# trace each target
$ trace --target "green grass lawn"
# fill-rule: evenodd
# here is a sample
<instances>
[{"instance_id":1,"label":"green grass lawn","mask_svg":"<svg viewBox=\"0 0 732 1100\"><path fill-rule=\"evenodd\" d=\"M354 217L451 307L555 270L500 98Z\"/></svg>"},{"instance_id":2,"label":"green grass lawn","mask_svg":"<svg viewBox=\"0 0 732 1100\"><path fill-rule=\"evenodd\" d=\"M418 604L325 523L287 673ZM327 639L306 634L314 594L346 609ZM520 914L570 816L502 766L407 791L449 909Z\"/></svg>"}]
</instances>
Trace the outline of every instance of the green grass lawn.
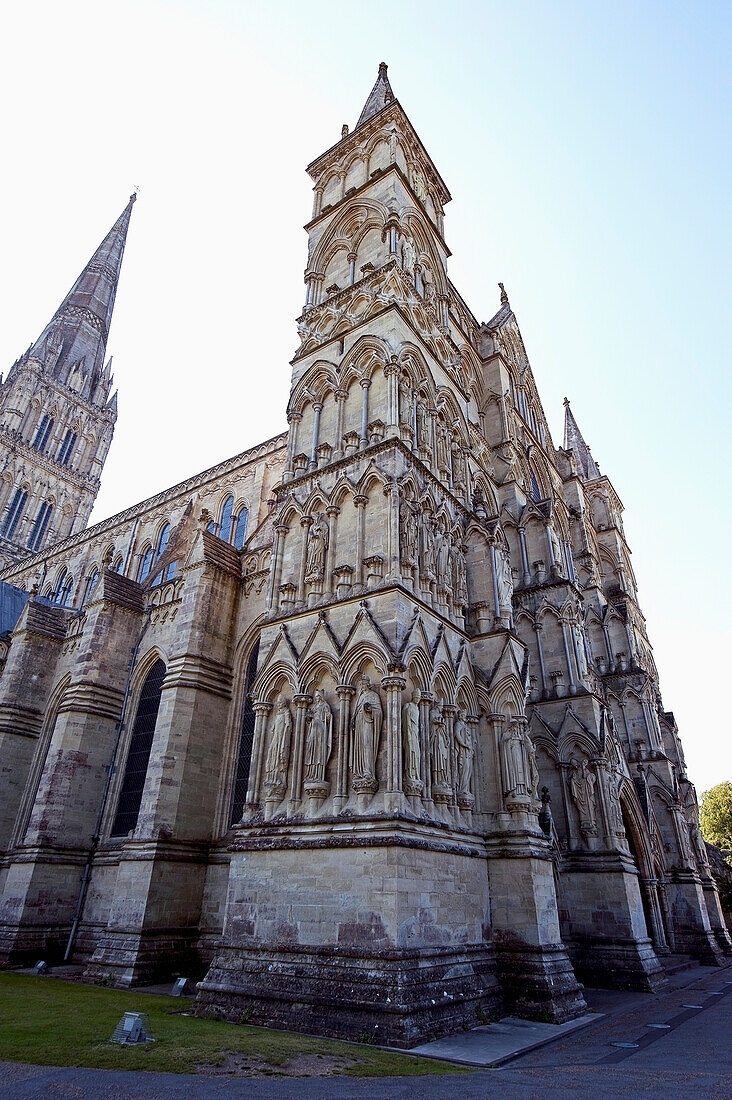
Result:
<instances>
[{"instance_id":1,"label":"green grass lawn","mask_svg":"<svg viewBox=\"0 0 732 1100\"><path fill-rule=\"evenodd\" d=\"M318 1064L332 1066L334 1072L362 1076L442 1074L467 1071L448 1063L384 1052L376 1048L266 1029L199 1019L181 1014L191 1010L191 1000L75 984L54 978L0 973L0 1060L50 1065L192 1073L223 1066L238 1075L292 1073L302 1059L302 1075L318 1074ZM124 1047L108 1041L124 1011L146 1012L155 1042Z\"/></svg>"}]
</instances>

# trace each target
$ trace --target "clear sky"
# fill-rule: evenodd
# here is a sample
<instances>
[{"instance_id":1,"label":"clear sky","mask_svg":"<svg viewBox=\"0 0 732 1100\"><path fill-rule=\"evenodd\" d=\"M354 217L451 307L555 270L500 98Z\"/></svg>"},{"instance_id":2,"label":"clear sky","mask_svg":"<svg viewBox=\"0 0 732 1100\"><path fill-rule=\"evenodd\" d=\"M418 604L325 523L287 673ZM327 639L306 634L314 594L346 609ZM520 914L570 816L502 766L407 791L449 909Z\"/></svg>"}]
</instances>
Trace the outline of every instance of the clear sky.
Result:
<instances>
[{"instance_id":1,"label":"clear sky","mask_svg":"<svg viewBox=\"0 0 732 1100\"><path fill-rule=\"evenodd\" d=\"M393 88L454 195L445 215L451 277L479 319L488 319L498 306L497 280L504 281L519 321L556 444L560 444L565 394L597 460L622 498L639 590L661 676L664 705L676 713L698 792L732 775L732 744L721 690L730 669L730 519L724 491L730 474L730 373L728 365L731 233L727 199L732 166L729 117L732 4L704 2L635 2L366 0L269 0L26 1L2 7L0 237L2 243L0 369L5 370L39 333L91 253L139 185L109 344L119 393L119 420L94 518L98 520L284 429L290 360L298 343L294 321L301 308L311 190L304 166L339 139L342 122L354 125L384 59Z\"/></svg>"}]
</instances>

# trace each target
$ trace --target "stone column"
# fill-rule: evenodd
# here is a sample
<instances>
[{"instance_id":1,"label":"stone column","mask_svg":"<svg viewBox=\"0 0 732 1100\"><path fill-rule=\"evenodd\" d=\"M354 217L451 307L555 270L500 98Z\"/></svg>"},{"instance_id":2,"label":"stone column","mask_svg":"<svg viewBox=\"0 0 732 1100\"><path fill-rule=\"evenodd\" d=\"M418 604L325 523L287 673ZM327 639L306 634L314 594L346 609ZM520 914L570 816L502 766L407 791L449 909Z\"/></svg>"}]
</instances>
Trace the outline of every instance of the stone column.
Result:
<instances>
[{"instance_id":1,"label":"stone column","mask_svg":"<svg viewBox=\"0 0 732 1100\"><path fill-rule=\"evenodd\" d=\"M298 582L297 597L297 602L302 603L305 599L305 579L309 530L314 521L311 515L301 517L300 523L303 530L303 535L301 547L301 557Z\"/></svg>"},{"instance_id":2,"label":"stone column","mask_svg":"<svg viewBox=\"0 0 732 1100\"><path fill-rule=\"evenodd\" d=\"M289 530L285 524L277 524L275 528L275 537L270 562L270 572L267 595L266 606L267 613L276 608L277 595L281 581L281 575L284 555L285 537Z\"/></svg>"},{"instance_id":3,"label":"stone column","mask_svg":"<svg viewBox=\"0 0 732 1100\"><path fill-rule=\"evenodd\" d=\"M333 594L333 583L335 564L335 560L337 545L337 522L340 512L340 508L335 505L330 505L326 508L326 512L329 522L329 540L325 570L324 587L324 592L327 597Z\"/></svg>"},{"instance_id":4,"label":"stone column","mask_svg":"<svg viewBox=\"0 0 732 1100\"><path fill-rule=\"evenodd\" d=\"M399 422L399 368L396 356L392 356L384 371L387 382L387 416L386 435L398 437L400 433Z\"/></svg>"},{"instance_id":5,"label":"stone column","mask_svg":"<svg viewBox=\"0 0 732 1100\"><path fill-rule=\"evenodd\" d=\"M255 724L253 740L252 765L246 802L247 806L254 808L258 805L260 799L261 783L261 777L264 758L264 751L266 738L267 720L272 708L272 703L264 701L254 703L253 708L255 715Z\"/></svg>"},{"instance_id":6,"label":"stone column","mask_svg":"<svg viewBox=\"0 0 732 1100\"><path fill-rule=\"evenodd\" d=\"M456 788L457 784L456 779L457 775L455 746L454 737L454 721L457 710L457 706L450 704L445 704L442 709L443 715L445 721L448 741L450 748L450 760L451 780L450 784L452 791L451 807L455 808L456 804Z\"/></svg>"},{"instance_id":7,"label":"stone column","mask_svg":"<svg viewBox=\"0 0 732 1100\"><path fill-rule=\"evenodd\" d=\"M384 493L388 493L389 501L388 555L388 564L387 579L398 582L402 580L400 554L399 511L399 490L396 478L394 478Z\"/></svg>"},{"instance_id":8,"label":"stone column","mask_svg":"<svg viewBox=\"0 0 732 1100\"><path fill-rule=\"evenodd\" d=\"M364 581L364 564L363 564L365 540L365 508L368 502L368 496L361 494L354 497L354 504L357 510L357 540L356 585L363 585Z\"/></svg>"},{"instance_id":9,"label":"stone column","mask_svg":"<svg viewBox=\"0 0 732 1100\"><path fill-rule=\"evenodd\" d=\"M577 690L577 686L575 682L573 664L569 643L567 624L563 621L561 622L563 642L568 672L569 682L569 691L571 695L575 695Z\"/></svg>"},{"instance_id":10,"label":"stone column","mask_svg":"<svg viewBox=\"0 0 732 1100\"><path fill-rule=\"evenodd\" d=\"M432 806L431 785L431 773L429 744L430 730L430 710L433 700L433 695L428 692L421 692L419 705L420 711L420 742L422 779L425 802Z\"/></svg>"},{"instance_id":11,"label":"stone column","mask_svg":"<svg viewBox=\"0 0 732 1100\"><path fill-rule=\"evenodd\" d=\"M387 811L396 812L403 804L402 789L401 711L401 694L407 685L404 676L394 674L383 678L381 683L386 693L386 794L385 801Z\"/></svg>"},{"instance_id":12,"label":"stone column","mask_svg":"<svg viewBox=\"0 0 732 1100\"><path fill-rule=\"evenodd\" d=\"M535 623L534 628L536 636L538 654L542 686L542 695L546 695L548 689L547 680L541 636L543 628L540 623Z\"/></svg>"},{"instance_id":13,"label":"stone column","mask_svg":"<svg viewBox=\"0 0 732 1100\"><path fill-rule=\"evenodd\" d=\"M349 266L349 282L352 286L355 282L355 272L356 252L350 252L347 257Z\"/></svg>"},{"instance_id":14,"label":"stone column","mask_svg":"<svg viewBox=\"0 0 732 1100\"><path fill-rule=\"evenodd\" d=\"M317 450L319 442L319 438L320 418L323 405L322 401L315 401L312 406L314 414L313 425L313 434L308 468L313 469L317 468Z\"/></svg>"},{"instance_id":15,"label":"stone column","mask_svg":"<svg viewBox=\"0 0 732 1100\"><path fill-rule=\"evenodd\" d=\"M289 430L288 435L286 466L284 473L284 480L290 480L294 475L293 462L296 451L299 426L302 419L302 413L291 413L288 417Z\"/></svg>"},{"instance_id":16,"label":"stone column","mask_svg":"<svg viewBox=\"0 0 732 1100\"><path fill-rule=\"evenodd\" d=\"M334 391L334 395L337 405L336 445L333 456L335 460L342 458L344 454L343 440L344 430L345 404L349 393L344 388L339 388Z\"/></svg>"},{"instance_id":17,"label":"stone column","mask_svg":"<svg viewBox=\"0 0 732 1100\"><path fill-rule=\"evenodd\" d=\"M335 812L339 812L345 805L348 799L348 767L350 736L350 716L352 699L356 689L352 685L340 684L336 689L339 700L336 776L336 789L334 797L334 806Z\"/></svg>"},{"instance_id":18,"label":"stone column","mask_svg":"<svg viewBox=\"0 0 732 1100\"><path fill-rule=\"evenodd\" d=\"M315 190L313 210L313 219L319 216L322 208L323 188L322 186L317 186Z\"/></svg>"},{"instance_id":19,"label":"stone column","mask_svg":"<svg viewBox=\"0 0 732 1100\"><path fill-rule=\"evenodd\" d=\"M359 381L362 388L362 402L361 429L359 443L361 449L365 448L368 443L368 426L369 404L368 396L371 383L371 378L363 378Z\"/></svg>"},{"instance_id":20,"label":"stone column","mask_svg":"<svg viewBox=\"0 0 732 1100\"><path fill-rule=\"evenodd\" d=\"M295 706L295 718L292 751L292 774L289 807L289 813L294 814L299 811L302 798L302 779L303 769L306 714L312 700L312 696L307 694L298 694L293 697L293 702Z\"/></svg>"}]
</instances>

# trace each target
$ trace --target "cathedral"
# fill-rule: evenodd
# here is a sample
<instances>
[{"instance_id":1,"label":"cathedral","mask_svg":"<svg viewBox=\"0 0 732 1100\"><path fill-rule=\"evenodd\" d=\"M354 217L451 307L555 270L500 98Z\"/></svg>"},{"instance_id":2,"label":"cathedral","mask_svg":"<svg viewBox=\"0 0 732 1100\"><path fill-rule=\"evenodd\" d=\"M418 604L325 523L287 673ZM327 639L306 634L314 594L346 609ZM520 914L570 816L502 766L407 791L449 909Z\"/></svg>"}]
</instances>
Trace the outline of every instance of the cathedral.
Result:
<instances>
[{"instance_id":1,"label":"cathedral","mask_svg":"<svg viewBox=\"0 0 732 1100\"><path fill-rule=\"evenodd\" d=\"M503 286L491 320L479 322L449 278L444 212L451 194L390 86L384 63L356 124L307 167L315 190L285 432L87 528L117 414L106 341L135 196L128 204L37 341L14 363L0 389L0 775L0 961L6 967L64 959L82 968L85 981L128 986L181 974L196 978L199 1015L407 1046L509 1013L560 1023L584 1012L583 983L652 990L685 961L726 966L732 948L699 829L697 802L672 712L665 710L624 533L620 496L592 456L567 402L562 446L553 443L514 311Z\"/></svg>"}]
</instances>

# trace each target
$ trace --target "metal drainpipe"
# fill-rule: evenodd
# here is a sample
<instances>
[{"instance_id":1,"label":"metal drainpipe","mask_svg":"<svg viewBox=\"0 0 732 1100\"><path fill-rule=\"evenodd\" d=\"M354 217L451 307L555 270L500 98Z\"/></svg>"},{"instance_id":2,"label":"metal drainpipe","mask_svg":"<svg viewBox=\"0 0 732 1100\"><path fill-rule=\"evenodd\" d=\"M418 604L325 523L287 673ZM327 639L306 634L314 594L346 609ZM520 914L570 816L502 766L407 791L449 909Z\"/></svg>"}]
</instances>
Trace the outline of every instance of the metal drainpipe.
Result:
<instances>
[{"instance_id":1,"label":"metal drainpipe","mask_svg":"<svg viewBox=\"0 0 732 1100\"><path fill-rule=\"evenodd\" d=\"M91 845L84 868L81 884L71 928L64 956L64 962L68 962L72 954L85 901L93 862L100 839L99 835L105 811L120 742L125 728L125 721L133 674L140 646L145 632L149 624L151 607L145 613L146 618L132 652L124 694L120 718L117 724L117 734L110 761L107 767L107 774Z\"/></svg>"}]
</instances>

